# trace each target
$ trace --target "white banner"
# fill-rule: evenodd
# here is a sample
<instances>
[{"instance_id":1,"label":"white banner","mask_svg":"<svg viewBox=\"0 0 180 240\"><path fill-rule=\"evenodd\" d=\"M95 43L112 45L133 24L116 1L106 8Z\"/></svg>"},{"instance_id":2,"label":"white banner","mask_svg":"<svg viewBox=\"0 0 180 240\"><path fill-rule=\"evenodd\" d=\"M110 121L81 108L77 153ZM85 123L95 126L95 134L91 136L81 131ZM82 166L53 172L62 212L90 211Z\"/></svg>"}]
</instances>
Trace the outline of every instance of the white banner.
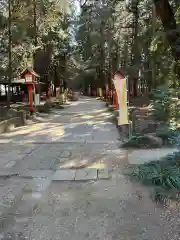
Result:
<instances>
[{"instance_id":1,"label":"white banner","mask_svg":"<svg viewBox=\"0 0 180 240\"><path fill-rule=\"evenodd\" d=\"M113 80L115 88L117 93L119 109L118 125L122 125L129 124L128 118L128 114L127 99L127 94L126 81L125 77L124 79L119 77L120 76L116 75L115 76Z\"/></svg>"}]
</instances>

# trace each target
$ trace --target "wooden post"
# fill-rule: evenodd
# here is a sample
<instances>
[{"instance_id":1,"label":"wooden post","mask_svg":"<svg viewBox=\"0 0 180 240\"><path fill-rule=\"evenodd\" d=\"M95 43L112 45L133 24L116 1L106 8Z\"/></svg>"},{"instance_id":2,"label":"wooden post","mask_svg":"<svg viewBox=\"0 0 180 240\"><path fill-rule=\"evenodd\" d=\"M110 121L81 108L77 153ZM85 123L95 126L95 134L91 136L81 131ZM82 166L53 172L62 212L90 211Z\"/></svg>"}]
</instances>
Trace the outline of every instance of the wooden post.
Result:
<instances>
[{"instance_id":1,"label":"wooden post","mask_svg":"<svg viewBox=\"0 0 180 240\"><path fill-rule=\"evenodd\" d=\"M152 10L152 36L154 37L156 34L156 8L154 4L153 3ZM152 75L152 88L154 88L157 83L155 85L156 80L157 82L156 75L156 62L154 58L151 58Z\"/></svg>"},{"instance_id":2,"label":"wooden post","mask_svg":"<svg viewBox=\"0 0 180 240\"><path fill-rule=\"evenodd\" d=\"M33 85L31 84L28 85L29 100L29 107L30 113L32 116L33 112Z\"/></svg>"},{"instance_id":3,"label":"wooden post","mask_svg":"<svg viewBox=\"0 0 180 240\"><path fill-rule=\"evenodd\" d=\"M112 93L113 103L114 108L116 105L116 91L114 89Z\"/></svg>"},{"instance_id":4,"label":"wooden post","mask_svg":"<svg viewBox=\"0 0 180 240\"><path fill-rule=\"evenodd\" d=\"M111 88L110 93L110 104L113 104L113 90Z\"/></svg>"},{"instance_id":5,"label":"wooden post","mask_svg":"<svg viewBox=\"0 0 180 240\"><path fill-rule=\"evenodd\" d=\"M89 85L88 91L88 95L91 96L91 86Z\"/></svg>"},{"instance_id":6,"label":"wooden post","mask_svg":"<svg viewBox=\"0 0 180 240\"><path fill-rule=\"evenodd\" d=\"M108 88L108 84L106 84L106 88L105 91L106 89L105 93L106 99L106 103L108 103L108 91L109 93Z\"/></svg>"},{"instance_id":7,"label":"wooden post","mask_svg":"<svg viewBox=\"0 0 180 240\"><path fill-rule=\"evenodd\" d=\"M102 95L102 88L99 88L99 96L101 99Z\"/></svg>"},{"instance_id":8,"label":"wooden post","mask_svg":"<svg viewBox=\"0 0 180 240\"><path fill-rule=\"evenodd\" d=\"M118 110L119 106L118 102L118 98L117 93L115 93L115 97L116 105L116 110Z\"/></svg>"}]
</instances>

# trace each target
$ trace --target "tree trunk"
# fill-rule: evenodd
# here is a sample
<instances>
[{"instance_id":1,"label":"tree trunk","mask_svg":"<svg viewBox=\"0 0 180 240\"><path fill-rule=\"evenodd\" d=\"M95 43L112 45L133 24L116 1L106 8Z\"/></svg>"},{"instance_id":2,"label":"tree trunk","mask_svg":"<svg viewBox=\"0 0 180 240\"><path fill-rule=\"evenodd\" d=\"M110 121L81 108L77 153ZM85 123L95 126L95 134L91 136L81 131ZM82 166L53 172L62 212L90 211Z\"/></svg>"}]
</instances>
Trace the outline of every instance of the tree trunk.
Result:
<instances>
[{"instance_id":1,"label":"tree trunk","mask_svg":"<svg viewBox=\"0 0 180 240\"><path fill-rule=\"evenodd\" d=\"M110 88L112 84L112 66L111 51L111 45L112 44L108 43L108 53L109 51L108 56L108 78L107 83Z\"/></svg>"},{"instance_id":2,"label":"tree trunk","mask_svg":"<svg viewBox=\"0 0 180 240\"><path fill-rule=\"evenodd\" d=\"M152 79L151 84L152 82L152 88L156 87L155 86L156 80L156 62L154 58L152 56L151 59L151 63L152 75ZM156 9L154 4L153 3L152 10L152 36L154 37L156 34Z\"/></svg>"},{"instance_id":3,"label":"tree trunk","mask_svg":"<svg viewBox=\"0 0 180 240\"><path fill-rule=\"evenodd\" d=\"M101 41L99 47L100 60L99 58L100 66L99 81L99 87L103 87L106 82L105 75L105 55L104 46L105 42L104 35L104 28L105 24L103 19L101 22L100 31L101 37Z\"/></svg>"},{"instance_id":4,"label":"tree trunk","mask_svg":"<svg viewBox=\"0 0 180 240\"><path fill-rule=\"evenodd\" d=\"M176 62L175 71L175 72L180 78L180 67L178 61L179 63L180 57L180 33L178 30L174 14L168 0L154 0L154 3L156 8L156 12L159 16L161 20L165 31L167 36L168 41L171 47L172 53L173 56Z\"/></svg>"},{"instance_id":5,"label":"tree trunk","mask_svg":"<svg viewBox=\"0 0 180 240\"><path fill-rule=\"evenodd\" d=\"M138 78L133 78L133 96L136 97L138 96L137 90Z\"/></svg>"},{"instance_id":6,"label":"tree trunk","mask_svg":"<svg viewBox=\"0 0 180 240\"><path fill-rule=\"evenodd\" d=\"M56 98L56 89L58 84L57 81L58 81L57 76L57 70L56 66L54 66L53 75L54 91L53 94Z\"/></svg>"},{"instance_id":7,"label":"tree trunk","mask_svg":"<svg viewBox=\"0 0 180 240\"><path fill-rule=\"evenodd\" d=\"M12 21L11 16L12 18L11 0L9 0L8 3L8 14L9 12L8 21L8 62L9 60L8 65L8 78L9 76L8 81L8 86L7 103L7 107L10 108L11 96L11 92L10 87L11 89L12 73Z\"/></svg>"},{"instance_id":8,"label":"tree trunk","mask_svg":"<svg viewBox=\"0 0 180 240\"><path fill-rule=\"evenodd\" d=\"M124 69L126 74L128 67L128 35L126 35L125 38L124 47L123 45L124 49L124 55L123 53L124 57Z\"/></svg>"},{"instance_id":9,"label":"tree trunk","mask_svg":"<svg viewBox=\"0 0 180 240\"><path fill-rule=\"evenodd\" d=\"M138 56L139 58L138 41L138 22L139 18L138 9L137 6L133 13L134 15L134 21L133 26L134 24L133 39L132 51L133 57L132 61L133 73L133 91L134 97L137 97L137 89L139 70L139 60Z\"/></svg>"}]
</instances>

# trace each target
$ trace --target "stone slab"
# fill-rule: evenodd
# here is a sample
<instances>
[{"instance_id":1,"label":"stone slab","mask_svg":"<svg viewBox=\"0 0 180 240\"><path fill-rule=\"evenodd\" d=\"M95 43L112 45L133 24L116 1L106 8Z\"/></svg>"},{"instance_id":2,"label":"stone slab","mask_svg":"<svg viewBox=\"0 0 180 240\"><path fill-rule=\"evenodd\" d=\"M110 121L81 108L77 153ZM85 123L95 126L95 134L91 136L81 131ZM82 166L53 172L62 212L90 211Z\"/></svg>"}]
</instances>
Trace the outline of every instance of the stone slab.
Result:
<instances>
[{"instance_id":1,"label":"stone slab","mask_svg":"<svg viewBox=\"0 0 180 240\"><path fill-rule=\"evenodd\" d=\"M60 170L56 171L52 178L52 181L73 181L75 178L76 174L76 170Z\"/></svg>"},{"instance_id":2,"label":"stone slab","mask_svg":"<svg viewBox=\"0 0 180 240\"><path fill-rule=\"evenodd\" d=\"M78 170L77 170L75 178L76 181L80 181L91 180L96 180L97 178L97 169L80 169Z\"/></svg>"},{"instance_id":3,"label":"stone slab","mask_svg":"<svg viewBox=\"0 0 180 240\"><path fill-rule=\"evenodd\" d=\"M2 167L0 170L0 178L3 177L9 177L18 175L18 172L12 171L11 169L5 168L3 169Z\"/></svg>"},{"instance_id":4,"label":"stone slab","mask_svg":"<svg viewBox=\"0 0 180 240\"><path fill-rule=\"evenodd\" d=\"M23 188L24 192L42 192L44 191L50 186L51 180L47 179L39 178L35 178L30 182Z\"/></svg>"},{"instance_id":5,"label":"stone slab","mask_svg":"<svg viewBox=\"0 0 180 240\"><path fill-rule=\"evenodd\" d=\"M19 173L20 178L21 177L28 178L34 178L38 177L47 178L51 177L53 175L54 171L48 170L29 170L25 171L26 170L22 171Z\"/></svg>"},{"instance_id":6,"label":"stone slab","mask_svg":"<svg viewBox=\"0 0 180 240\"><path fill-rule=\"evenodd\" d=\"M111 176L110 171L107 169L98 169L98 179L109 179Z\"/></svg>"},{"instance_id":7,"label":"stone slab","mask_svg":"<svg viewBox=\"0 0 180 240\"><path fill-rule=\"evenodd\" d=\"M142 164L147 163L151 161L153 161L162 160L167 154L171 154L172 152L176 152L179 150L176 148L158 148L154 149L143 149L133 150L129 153L127 155L129 164Z\"/></svg>"},{"instance_id":8,"label":"stone slab","mask_svg":"<svg viewBox=\"0 0 180 240\"><path fill-rule=\"evenodd\" d=\"M71 140L63 138L64 139L59 139L59 138L54 140L50 139L44 139L41 141L37 140L39 139L32 141L34 140L23 140L25 141L20 140L16 140L12 141L14 140L10 141L15 144L15 143L24 144L22 143L27 144L38 144L36 145L41 144L63 144L61 143L66 144L64 143L68 144L73 143L71 144L84 143L85 145L86 141L83 139Z\"/></svg>"},{"instance_id":9,"label":"stone slab","mask_svg":"<svg viewBox=\"0 0 180 240\"><path fill-rule=\"evenodd\" d=\"M122 143L118 140L111 140L113 141L106 140L108 141L100 140L86 140L86 142L84 143L89 144L117 144Z\"/></svg>"}]
</instances>

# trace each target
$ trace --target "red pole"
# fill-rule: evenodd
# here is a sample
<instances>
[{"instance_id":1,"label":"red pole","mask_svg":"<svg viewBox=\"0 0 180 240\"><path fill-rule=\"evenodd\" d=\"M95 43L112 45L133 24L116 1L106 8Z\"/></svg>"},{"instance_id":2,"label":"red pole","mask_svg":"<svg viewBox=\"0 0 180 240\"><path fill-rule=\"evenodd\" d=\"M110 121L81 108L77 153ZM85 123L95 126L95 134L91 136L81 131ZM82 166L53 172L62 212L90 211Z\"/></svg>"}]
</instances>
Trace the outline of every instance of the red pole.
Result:
<instances>
[{"instance_id":1,"label":"red pole","mask_svg":"<svg viewBox=\"0 0 180 240\"><path fill-rule=\"evenodd\" d=\"M116 104L116 93L113 89L113 105L115 108Z\"/></svg>"},{"instance_id":2,"label":"red pole","mask_svg":"<svg viewBox=\"0 0 180 240\"><path fill-rule=\"evenodd\" d=\"M33 85L31 84L28 85L29 100L29 108L31 115L33 112Z\"/></svg>"}]
</instances>

